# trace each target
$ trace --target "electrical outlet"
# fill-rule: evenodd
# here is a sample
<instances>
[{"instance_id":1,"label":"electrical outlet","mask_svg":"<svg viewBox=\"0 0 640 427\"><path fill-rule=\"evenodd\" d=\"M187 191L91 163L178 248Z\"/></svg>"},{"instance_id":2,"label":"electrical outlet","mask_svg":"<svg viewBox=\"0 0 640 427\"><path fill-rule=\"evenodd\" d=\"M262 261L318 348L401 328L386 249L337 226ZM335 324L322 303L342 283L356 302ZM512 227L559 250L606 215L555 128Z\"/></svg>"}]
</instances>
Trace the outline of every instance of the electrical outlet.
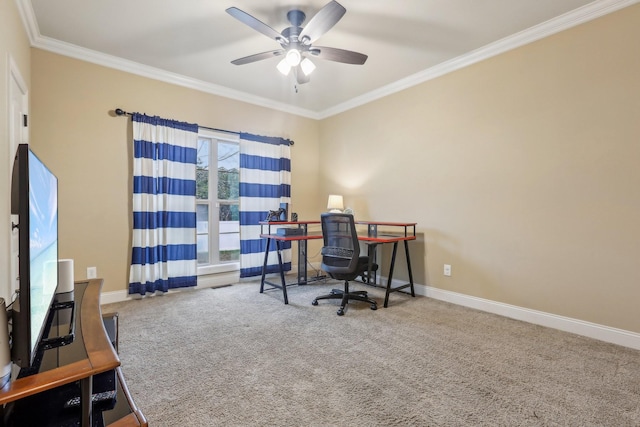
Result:
<instances>
[{"instance_id":1,"label":"electrical outlet","mask_svg":"<svg viewBox=\"0 0 640 427\"><path fill-rule=\"evenodd\" d=\"M97 277L97 268L95 267L88 267L87 270L87 279L92 279Z\"/></svg>"},{"instance_id":2,"label":"electrical outlet","mask_svg":"<svg viewBox=\"0 0 640 427\"><path fill-rule=\"evenodd\" d=\"M443 274L446 276L451 276L451 265L447 264L444 264L444 270Z\"/></svg>"}]
</instances>

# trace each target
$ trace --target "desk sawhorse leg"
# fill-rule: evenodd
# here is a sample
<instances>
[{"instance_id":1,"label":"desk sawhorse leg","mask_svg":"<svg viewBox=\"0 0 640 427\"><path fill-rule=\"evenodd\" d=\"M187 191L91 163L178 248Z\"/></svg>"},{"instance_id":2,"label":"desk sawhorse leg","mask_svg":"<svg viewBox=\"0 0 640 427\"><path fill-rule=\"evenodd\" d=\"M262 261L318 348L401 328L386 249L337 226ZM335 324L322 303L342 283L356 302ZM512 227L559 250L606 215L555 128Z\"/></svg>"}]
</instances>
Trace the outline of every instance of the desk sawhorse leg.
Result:
<instances>
[{"instance_id":1,"label":"desk sawhorse leg","mask_svg":"<svg viewBox=\"0 0 640 427\"><path fill-rule=\"evenodd\" d=\"M408 245L408 240L404 240L404 244L406 257L407 266L409 277L409 283L392 288L391 286L392 282L395 263L398 243L397 241L393 242L393 251L387 283L384 304L384 308L388 307L389 294L410 287L411 296L415 297L414 283L413 278ZM376 244L370 245L369 246L369 254L370 260L375 250ZM369 277L371 277L371 271L369 268Z\"/></svg>"},{"instance_id":2,"label":"desk sawhorse leg","mask_svg":"<svg viewBox=\"0 0 640 427\"><path fill-rule=\"evenodd\" d=\"M285 280L283 262L282 264L281 244L279 240L271 239L267 239L265 251L265 255L263 264L261 282L260 293L264 293L264 287L265 283L266 283L276 288L282 289L283 292L284 304L288 304L288 299ZM281 280L281 284L270 282L265 280L268 258L270 243L271 240L275 240L277 252L279 269L280 276Z\"/></svg>"}]
</instances>

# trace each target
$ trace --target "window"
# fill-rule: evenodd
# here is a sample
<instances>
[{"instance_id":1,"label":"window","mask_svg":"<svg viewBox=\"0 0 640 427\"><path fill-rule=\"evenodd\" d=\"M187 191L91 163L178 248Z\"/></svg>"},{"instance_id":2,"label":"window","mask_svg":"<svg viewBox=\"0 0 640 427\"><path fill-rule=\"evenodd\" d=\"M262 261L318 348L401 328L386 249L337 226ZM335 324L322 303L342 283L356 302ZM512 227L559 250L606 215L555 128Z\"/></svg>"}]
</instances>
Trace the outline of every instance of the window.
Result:
<instances>
[{"instance_id":1,"label":"window","mask_svg":"<svg viewBox=\"0 0 640 427\"><path fill-rule=\"evenodd\" d=\"M218 133L200 128L197 150L196 181L197 246L198 274L204 274L235 270L239 269L240 242L239 229L239 140L237 136Z\"/></svg>"}]
</instances>

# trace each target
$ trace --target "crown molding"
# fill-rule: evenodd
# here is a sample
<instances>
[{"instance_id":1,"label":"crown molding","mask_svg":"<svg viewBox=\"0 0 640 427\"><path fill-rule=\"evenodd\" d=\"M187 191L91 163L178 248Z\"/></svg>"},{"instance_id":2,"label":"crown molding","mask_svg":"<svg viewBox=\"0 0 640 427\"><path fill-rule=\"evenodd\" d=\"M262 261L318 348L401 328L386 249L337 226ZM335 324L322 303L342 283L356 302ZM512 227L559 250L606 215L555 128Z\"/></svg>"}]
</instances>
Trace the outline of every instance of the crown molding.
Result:
<instances>
[{"instance_id":1,"label":"crown molding","mask_svg":"<svg viewBox=\"0 0 640 427\"><path fill-rule=\"evenodd\" d=\"M299 116L318 120L319 116L315 111L299 108L293 106L250 94L167 71L96 51L88 49L47 37L41 35L30 0L16 0L18 10L32 47L38 48L65 56L149 78L215 95L224 97Z\"/></svg>"},{"instance_id":2,"label":"crown molding","mask_svg":"<svg viewBox=\"0 0 640 427\"><path fill-rule=\"evenodd\" d=\"M324 119L420 84L492 57L552 35L640 2L640 0L597 0L582 7L490 44L387 85L320 112L304 109L199 80L102 53L43 36L40 33L30 0L17 0L18 10L32 47L38 48L84 61L176 85L299 116L317 120Z\"/></svg>"},{"instance_id":3,"label":"crown molding","mask_svg":"<svg viewBox=\"0 0 640 427\"><path fill-rule=\"evenodd\" d=\"M43 36L39 36L32 44L33 47L114 69L184 87L244 102L263 107L317 120L319 116L315 112L246 93L218 85L142 64L114 56L95 51Z\"/></svg>"},{"instance_id":4,"label":"crown molding","mask_svg":"<svg viewBox=\"0 0 640 427\"><path fill-rule=\"evenodd\" d=\"M319 119L323 119L346 111L409 88L487 59L579 25L632 5L639 2L640 0L597 0L582 7L492 43L470 52L417 73L328 109L319 113Z\"/></svg>"},{"instance_id":5,"label":"crown molding","mask_svg":"<svg viewBox=\"0 0 640 427\"><path fill-rule=\"evenodd\" d=\"M40 35L39 29L32 6L31 1L29 0L17 0L16 3L18 11L22 21L26 32L32 46L34 42Z\"/></svg>"}]
</instances>

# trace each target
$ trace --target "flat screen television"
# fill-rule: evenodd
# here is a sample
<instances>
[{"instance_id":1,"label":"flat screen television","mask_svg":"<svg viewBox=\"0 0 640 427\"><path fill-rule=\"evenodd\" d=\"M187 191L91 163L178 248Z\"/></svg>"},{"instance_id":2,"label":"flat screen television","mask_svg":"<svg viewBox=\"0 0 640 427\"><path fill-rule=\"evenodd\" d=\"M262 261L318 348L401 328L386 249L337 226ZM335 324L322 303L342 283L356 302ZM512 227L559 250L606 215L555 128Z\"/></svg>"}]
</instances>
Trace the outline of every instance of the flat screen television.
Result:
<instances>
[{"instance_id":1,"label":"flat screen television","mask_svg":"<svg viewBox=\"0 0 640 427\"><path fill-rule=\"evenodd\" d=\"M23 368L32 366L44 331L47 329L47 322L58 283L58 185L57 178L26 144L19 144L13 166L11 194L11 213L18 216L19 242L19 290L16 300L12 303L11 318L11 356L14 363Z\"/></svg>"}]
</instances>

